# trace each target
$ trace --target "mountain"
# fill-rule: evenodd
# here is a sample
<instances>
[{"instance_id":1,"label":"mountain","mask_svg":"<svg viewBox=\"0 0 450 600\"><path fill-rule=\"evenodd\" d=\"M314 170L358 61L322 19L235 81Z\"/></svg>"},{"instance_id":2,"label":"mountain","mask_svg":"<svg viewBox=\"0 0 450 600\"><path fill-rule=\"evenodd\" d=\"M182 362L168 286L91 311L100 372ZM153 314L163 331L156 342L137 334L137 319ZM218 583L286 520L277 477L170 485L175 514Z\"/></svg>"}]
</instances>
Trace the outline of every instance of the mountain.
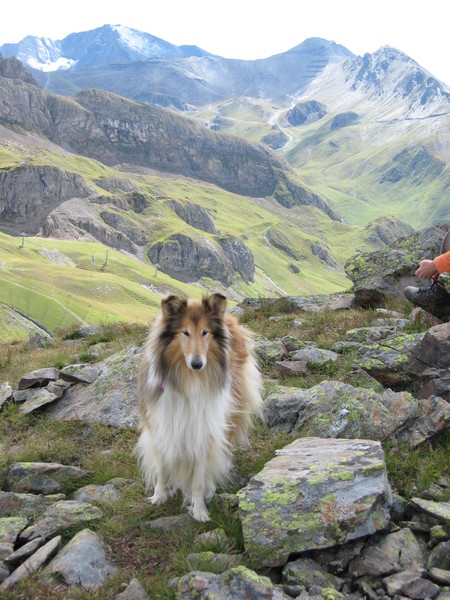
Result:
<instances>
[{"instance_id":1,"label":"mountain","mask_svg":"<svg viewBox=\"0 0 450 600\"><path fill-rule=\"evenodd\" d=\"M33 69L44 72L49 72L68 69L76 70L94 67L111 63L129 63L153 58L172 57L209 56L207 52L195 46L176 46L149 34L120 25L106 25L99 28L85 32L71 34L61 40L32 36L28 36L18 43L5 44L0 47L0 51L4 57L14 56Z\"/></svg>"}]
</instances>

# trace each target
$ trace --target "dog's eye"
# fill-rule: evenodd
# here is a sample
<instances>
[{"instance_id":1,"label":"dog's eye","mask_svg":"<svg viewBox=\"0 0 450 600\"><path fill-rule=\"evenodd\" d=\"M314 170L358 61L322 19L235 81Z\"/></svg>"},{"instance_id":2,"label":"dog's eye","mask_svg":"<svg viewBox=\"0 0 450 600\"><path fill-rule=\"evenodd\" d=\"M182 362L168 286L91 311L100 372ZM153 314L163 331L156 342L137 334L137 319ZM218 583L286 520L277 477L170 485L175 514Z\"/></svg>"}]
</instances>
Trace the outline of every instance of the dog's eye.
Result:
<instances>
[{"instance_id":1,"label":"dog's eye","mask_svg":"<svg viewBox=\"0 0 450 600\"><path fill-rule=\"evenodd\" d=\"M209 332L209 331L205 329L205 330L202 331L202 336L205 337Z\"/></svg>"},{"instance_id":2,"label":"dog's eye","mask_svg":"<svg viewBox=\"0 0 450 600\"><path fill-rule=\"evenodd\" d=\"M188 330L184 330L182 331L183 335L184 335L188 337L190 336L190 332Z\"/></svg>"}]
</instances>

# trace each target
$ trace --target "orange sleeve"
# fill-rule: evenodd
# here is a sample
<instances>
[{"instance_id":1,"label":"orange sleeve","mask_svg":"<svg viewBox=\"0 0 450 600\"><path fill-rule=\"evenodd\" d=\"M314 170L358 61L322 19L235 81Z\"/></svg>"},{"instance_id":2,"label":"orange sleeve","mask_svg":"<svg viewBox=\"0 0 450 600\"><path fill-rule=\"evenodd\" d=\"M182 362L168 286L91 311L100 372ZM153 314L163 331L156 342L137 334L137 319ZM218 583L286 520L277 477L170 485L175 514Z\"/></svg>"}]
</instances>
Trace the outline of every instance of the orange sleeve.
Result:
<instances>
[{"instance_id":1,"label":"orange sleeve","mask_svg":"<svg viewBox=\"0 0 450 600\"><path fill-rule=\"evenodd\" d=\"M439 274L441 274L445 272L450 272L450 251L447 252L437 257L433 261Z\"/></svg>"}]
</instances>

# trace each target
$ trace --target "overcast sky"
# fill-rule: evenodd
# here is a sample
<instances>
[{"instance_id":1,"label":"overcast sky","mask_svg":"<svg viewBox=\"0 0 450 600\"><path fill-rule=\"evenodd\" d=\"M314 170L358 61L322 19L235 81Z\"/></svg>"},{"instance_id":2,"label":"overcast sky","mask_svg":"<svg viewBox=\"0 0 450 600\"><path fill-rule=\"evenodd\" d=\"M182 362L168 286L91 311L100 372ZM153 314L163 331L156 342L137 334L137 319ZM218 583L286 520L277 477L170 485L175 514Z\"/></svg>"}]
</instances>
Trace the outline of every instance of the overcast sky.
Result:
<instances>
[{"instance_id":1,"label":"overcast sky","mask_svg":"<svg viewBox=\"0 0 450 600\"><path fill-rule=\"evenodd\" d=\"M61 39L70 33L85 31L107 24L121 24L144 31L177 45L195 44L210 52L229 58L253 59L262 58L288 50L310 37L320 37L340 43L356 54L372 53L383 45L389 45L403 51L442 81L450 85L450 0L299 0L156 0L75 0L69 3L58 0L12 0L3 8L0 23L0 45L9 42L17 42L27 35Z\"/></svg>"}]
</instances>

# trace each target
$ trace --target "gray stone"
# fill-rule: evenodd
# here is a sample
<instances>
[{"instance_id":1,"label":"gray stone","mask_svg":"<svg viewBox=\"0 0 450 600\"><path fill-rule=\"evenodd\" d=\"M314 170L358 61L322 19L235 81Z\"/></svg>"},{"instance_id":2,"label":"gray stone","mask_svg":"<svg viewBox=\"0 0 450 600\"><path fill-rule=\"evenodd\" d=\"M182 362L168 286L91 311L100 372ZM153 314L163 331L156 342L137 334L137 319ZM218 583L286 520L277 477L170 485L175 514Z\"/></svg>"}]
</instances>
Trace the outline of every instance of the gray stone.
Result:
<instances>
[{"instance_id":1,"label":"gray stone","mask_svg":"<svg viewBox=\"0 0 450 600\"><path fill-rule=\"evenodd\" d=\"M34 463L22 462L13 464L8 468L7 481L8 489L14 492L22 493L31 492L35 494L52 494L69 491L82 482L88 474L85 470L72 466L63 465L56 463Z\"/></svg>"},{"instance_id":2,"label":"gray stone","mask_svg":"<svg viewBox=\"0 0 450 600\"><path fill-rule=\"evenodd\" d=\"M433 549L430 554L428 560L427 569L436 568L446 570L450 570L450 541L449 540L442 542L438 543Z\"/></svg>"},{"instance_id":3,"label":"gray stone","mask_svg":"<svg viewBox=\"0 0 450 600\"><path fill-rule=\"evenodd\" d=\"M414 498L410 501L412 506L419 509L432 517L437 519L446 525L450 525L450 502L437 502L421 499L423 498Z\"/></svg>"},{"instance_id":4,"label":"gray stone","mask_svg":"<svg viewBox=\"0 0 450 600\"><path fill-rule=\"evenodd\" d=\"M247 600L251 599L266 600L289 600L280 587L273 584L268 577L262 576L243 566L239 566L219 575L202 572L192 572L179 579L176 600L190 600L194 597L198 600L206 600L214 598L214 600Z\"/></svg>"},{"instance_id":5,"label":"gray stone","mask_svg":"<svg viewBox=\"0 0 450 600\"><path fill-rule=\"evenodd\" d=\"M277 429L284 429L290 432L296 423L300 413L308 404L309 390L304 390L299 388L278 386L264 401L262 410L265 423L270 427Z\"/></svg>"},{"instance_id":6,"label":"gray stone","mask_svg":"<svg viewBox=\"0 0 450 600\"><path fill-rule=\"evenodd\" d=\"M53 503L66 497L62 494L46 496L41 494L6 492L0 491L0 517L9 517L14 516L26 518L30 521L34 520L42 514Z\"/></svg>"},{"instance_id":7,"label":"gray stone","mask_svg":"<svg viewBox=\"0 0 450 600\"><path fill-rule=\"evenodd\" d=\"M429 381L423 385L417 393L417 397L420 399L428 398L431 396L437 396L442 398L448 402L450 402L450 374L445 376L436 378Z\"/></svg>"},{"instance_id":8,"label":"gray stone","mask_svg":"<svg viewBox=\"0 0 450 600\"><path fill-rule=\"evenodd\" d=\"M427 377L430 371L432 372L436 371L439 377L447 375L450 367L450 322L437 325L429 329L425 334L411 350L411 356L409 360L412 372L417 377Z\"/></svg>"},{"instance_id":9,"label":"gray stone","mask_svg":"<svg viewBox=\"0 0 450 600\"><path fill-rule=\"evenodd\" d=\"M302 590L310 591L312 587L317 586L321 588L333 588L337 590L342 589L343 581L332 575L323 571L320 564L310 558L301 558L287 563L282 572L283 587L290 586L299 586Z\"/></svg>"},{"instance_id":10,"label":"gray stone","mask_svg":"<svg viewBox=\"0 0 450 600\"><path fill-rule=\"evenodd\" d=\"M262 471L251 479L248 485L239 492L239 513L243 531L245 549L255 567L284 565L290 554L315 549L325 548L371 534L386 527L389 520L391 493L387 479L383 453L379 442L364 440L325 440L318 438L306 438L295 441L281 450L277 450L275 458L268 462Z\"/></svg>"},{"instance_id":11,"label":"gray stone","mask_svg":"<svg viewBox=\"0 0 450 600\"><path fill-rule=\"evenodd\" d=\"M404 329L412 323L409 319L401 318L397 318L388 317L384 318L380 318L374 319L371 323L370 327L381 327L386 326L393 327L398 330Z\"/></svg>"},{"instance_id":12,"label":"gray stone","mask_svg":"<svg viewBox=\"0 0 450 600\"><path fill-rule=\"evenodd\" d=\"M423 334L400 334L378 343L368 343L361 346L355 361L355 366L365 370L386 387L404 385L410 384L412 376L409 360L412 349L416 346L423 336Z\"/></svg>"},{"instance_id":13,"label":"gray stone","mask_svg":"<svg viewBox=\"0 0 450 600\"><path fill-rule=\"evenodd\" d=\"M231 314L239 318L240 317L241 317L245 314L245 310L238 306L231 306L227 308L227 311Z\"/></svg>"},{"instance_id":14,"label":"gray stone","mask_svg":"<svg viewBox=\"0 0 450 600\"><path fill-rule=\"evenodd\" d=\"M209 551L202 551L204 552L191 553L185 558L191 571L206 571L212 573L218 574L238 566L242 563L242 556L237 554L217 553Z\"/></svg>"},{"instance_id":15,"label":"gray stone","mask_svg":"<svg viewBox=\"0 0 450 600\"><path fill-rule=\"evenodd\" d=\"M296 360L305 361L308 363L324 364L328 362L337 362L338 355L334 352L317 348L303 348L305 349L300 349L294 352L290 357L291 360Z\"/></svg>"},{"instance_id":16,"label":"gray stone","mask_svg":"<svg viewBox=\"0 0 450 600\"><path fill-rule=\"evenodd\" d=\"M29 390L33 392L27 399L20 407L20 411L24 414L28 414L36 410L54 402L60 398L62 394L59 395L52 393L47 389L43 388Z\"/></svg>"},{"instance_id":17,"label":"gray stone","mask_svg":"<svg viewBox=\"0 0 450 600\"><path fill-rule=\"evenodd\" d=\"M70 499L85 502L92 504L103 503L114 503L120 501L122 494L111 482L104 485L98 485L92 484L82 487L71 494Z\"/></svg>"},{"instance_id":18,"label":"gray stone","mask_svg":"<svg viewBox=\"0 0 450 600\"><path fill-rule=\"evenodd\" d=\"M440 569L433 567L428 571L428 577L435 582L441 585L450 586L450 570L446 570Z\"/></svg>"},{"instance_id":19,"label":"gray stone","mask_svg":"<svg viewBox=\"0 0 450 600\"><path fill-rule=\"evenodd\" d=\"M397 595L403 595L414 600L424 600L428 598L434 599L440 592L440 587L428 580L422 578L426 571L416 570L409 570L384 578L383 581L390 596Z\"/></svg>"},{"instance_id":20,"label":"gray stone","mask_svg":"<svg viewBox=\"0 0 450 600\"><path fill-rule=\"evenodd\" d=\"M400 312L387 309L383 308L376 308L375 311L377 317L382 318L404 318L404 315Z\"/></svg>"},{"instance_id":21,"label":"gray stone","mask_svg":"<svg viewBox=\"0 0 450 600\"><path fill-rule=\"evenodd\" d=\"M153 530L162 531L173 531L179 529L183 529L188 526L192 524L192 521L188 514L183 514L181 515L162 517L146 522L145 526Z\"/></svg>"},{"instance_id":22,"label":"gray stone","mask_svg":"<svg viewBox=\"0 0 450 600\"><path fill-rule=\"evenodd\" d=\"M21 531L26 527L28 523L27 519L19 517L4 517L0 519L0 542L14 545Z\"/></svg>"},{"instance_id":23,"label":"gray stone","mask_svg":"<svg viewBox=\"0 0 450 600\"><path fill-rule=\"evenodd\" d=\"M59 379L59 373L58 369L54 368L45 368L43 369L39 369L25 375L20 379L18 387L19 390L23 390L27 389L31 387L43 387L47 385L50 381L55 381Z\"/></svg>"},{"instance_id":24,"label":"gray stone","mask_svg":"<svg viewBox=\"0 0 450 600\"><path fill-rule=\"evenodd\" d=\"M450 404L444 400L435 396L429 397L431 398L414 401L416 405L416 410L414 420L406 423L401 429L397 431L395 437L400 441L413 446L418 446L428 439L441 432L450 428Z\"/></svg>"},{"instance_id":25,"label":"gray stone","mask_svg":"<svg viewBox=\"0 0 450 600\"><path fill-rule=\"evenodd\" d=\"M90 384L94 382L98 377L100 373L100 367L87 364L72 364L74 365L69 365L60 371L60 375L63 380L73 383L85 383Z\"/></svg>"},{"instance_id":26,"label":"gray stone","mask_svg":"<svg viewBox=\"0 0 450 600\"><path fill-rule=\"evenodd\" d=\"M408 569L420 569L425 568L427 557L426 546L418 540L412 531L406 528L385 536L379 541L371 541L364 549L361 555L353 560L349 566L349 571L354 577L356 572L358 577L369 576L379 576L388 575Z\"/></svg>"},{"instance_id":27,"label":"gray stone","mask_svg":"<svg viewBox=\"0 0 450 600\"><path fill-rule=\"evenodd\" d=\"M356 388L367 388L373 390L379 394L383 394L385 390L383 386L373 377L364 370L359 368L349 371L343 375L340 379L343 383L347 383L351 385Z\"/></svg>"},{"instance_id":28,"label":"gray stone","mask_svg":"<svg viewBox=\"0 0 450 600\"><path fill-rule=\"evenodd\" d=\"M287 357L287 352L285 347L283 343L279 341L270 341L264 338L260 338L255 341L254 350L257 357L260 362L264 364L270 363Z\"/></svg>"},{"instance_id":29,"label":"gray stone","mask_svg":"<svg viewBox=\"0 0 450 600\"><path fill-rule=\"evenodd\" d=\"M276 361L275 366L282 376L298 376L310 374L308 369L306 361Z\"/></svg>"},{"instance_id":30,"label":"gray stone","mask_svg":"<svg viewBox=\"0 0 450 600\"><path fill-rule=\"evenodd\" d=\"M137 371L143 349L135 347L130 347L105 359L96 365L100 373L94 383L88 386L81 384L76 385L66 391L62 399L48 408L45 413L58 419L67 420L76 419L91 423L101 423L116 427L127 427L136 426L139 420L137 406Z\"/></svg>"},{"instance_id":31,"label":"gray stone","mask_svg":"<svg viewBox=\"0 0 450 600\"><path fill-rule=\"evenodd\" d=\"M6 564L4 564L0 559L0 583L1 583L6 580L9 576L10 571L9 570Z\"/></svg>"},{"instance_id":32,"label":"gray stone","mask_svg":"<svg viewBox=\"0 0 450 600\"><path fill-rule=\"evenodd\" d=\"M124 591L118 594L115 598L115 600L149 600L149 597L145 590L138 580L139 579L133 578L128 585Z\"/></svg>"},{"instance_id":33,"label":"gray stone","mask_svg":"<svg viewBox=\"0 0 450 600\"><path fill-rule=\"evenodd\" d=\"M72 385L70 382L60 379L54 382L51 382L47 385L46 390L51 393L56 395L58 397L56 398L61 398L63 395L66 389L67 389Z\"/></svg>"},{"instance_id":34,"label":"gray stone","mask_svg":"<svg viewBox=\"0 0 450 600\"><path fill-rule=\"evenodd\" d=\"M360 342L344 341L337 341L339 342L335 342L330 349L334 352L343 354L349 351L351 351L359 348L360 346Z\"/></svg>"},{"instance_id":35,"label":"gray stone","mask_svg":"<svg viewBox=\"0 0 450 600\"><path fill-rule=\"evenodd\" d=\"M96 325L89 325L80 328L74 331L72 335L75 338L93 337L101 334L102 333L102 329L100 326Z\"/></svg>"},{"instance_id":36,"label":"gray stone","mask_svg":"<svg viewBox=\"0 0 450 600\"><path fill-rule=\"evenodd\" d=\"M66 585L77 585L92 592L100 589L104 584L106 579L115 573L117 569L111 562L107 560L105 550L101 539L93 532L88 529L84 529L74 536L53 561L48 565L44 571L44 577L57 576L63 580Z\"/></svg>"},{"instance_id":37,"label":"gray stone","mask_svg":"<svg viewBox=\"0 0 450 600\"><path fill-rule=\"evenodd\" d=\"M433 315L429 313L420 307L415 307L412 311L410 317L411 322L416 324L425 325L429 327L434 327L432 326L440 324L443 322Z\"/></svg>"},{"instance_id":38,"label":"gray stone","mask_svg":"<svg viewBox=\"0 0 450 600\"><path fill-rule=\"evenodd\" d=\"M11 555L14 551L14 546L12 543L4 542L0 542L0 561L5 561L5 557L6 558Z\"/></svg>"},{"instance_id":39,"label":"gray stone","mask_svg":"<svg viewBox=\"0 0 450 600\"><path fill-rule=\"evenodd\" d=\"M60 501L50 506L43 515L36 520L30 527L21 532L20 537L20 541L30 541L38 537L44 537L47 539L55 535L63 532L70 527L86 524L99 520L102 516L102 510L87 503L75 501Z\"/></svg>"},{"instance_id":40,"label":"gray stone","mask_svg":"<svg viewBox=\"0 0 450 600\"><path fill-rule=\"evenodd\" d=\"M43 538L36 538L36 539L22 546L16 551L11 551L4 559L5 564L13 566L21 563L35 553L41 546L45 544L46 540Z\"/></svg>"},{"instance_id":41,"label":"gray stone","mask_svg":"<svg viewBox=\"0 0 450 600\"><path fill-rule=\"evenodd\" d=\"M38 570L43 566L58 552L61 542L61 537L57 536L39 549L23 563L4 581L0 587L0 589L8 589L16 584L23 579L27 577L32 573Z\"/></svg>"},{"instance_id":42,"label":"gray stone","mask_svg":"<svg viewBox=\"0 0 450 600\"><path fill-rule=\"evenodd\" d=\"M194 539L193 548L198 552L206 550L216 549L220 549L221 552L229 552L235 548L235 542L227 537L227 536L223 528L217 528L200 534Z\"/></svg>"},{"instance_id":43,"label":"gray stone","mask_svg":"<svg viewBox=\"0 0 450 600\"><path fill-rule=\"evenodd\" d=\"M395 327L384 325L386 326L364 327L348 330L345 334L345 341L350 342L366 343L371 342L375 342L387 339L394 336L397 332Z\"/></svg>"},{"instance_id":44,"label":"gray stone","mask_svg":"<svg viewBox=\"0 0 450 600\"><path fill-rule=\"evenodd\" d=\"M13 393L12 387L7 383L9 382L6 382L0 385L0 411L4 405L9 401L12 399Z\"/></svg>"}]
</instances>

